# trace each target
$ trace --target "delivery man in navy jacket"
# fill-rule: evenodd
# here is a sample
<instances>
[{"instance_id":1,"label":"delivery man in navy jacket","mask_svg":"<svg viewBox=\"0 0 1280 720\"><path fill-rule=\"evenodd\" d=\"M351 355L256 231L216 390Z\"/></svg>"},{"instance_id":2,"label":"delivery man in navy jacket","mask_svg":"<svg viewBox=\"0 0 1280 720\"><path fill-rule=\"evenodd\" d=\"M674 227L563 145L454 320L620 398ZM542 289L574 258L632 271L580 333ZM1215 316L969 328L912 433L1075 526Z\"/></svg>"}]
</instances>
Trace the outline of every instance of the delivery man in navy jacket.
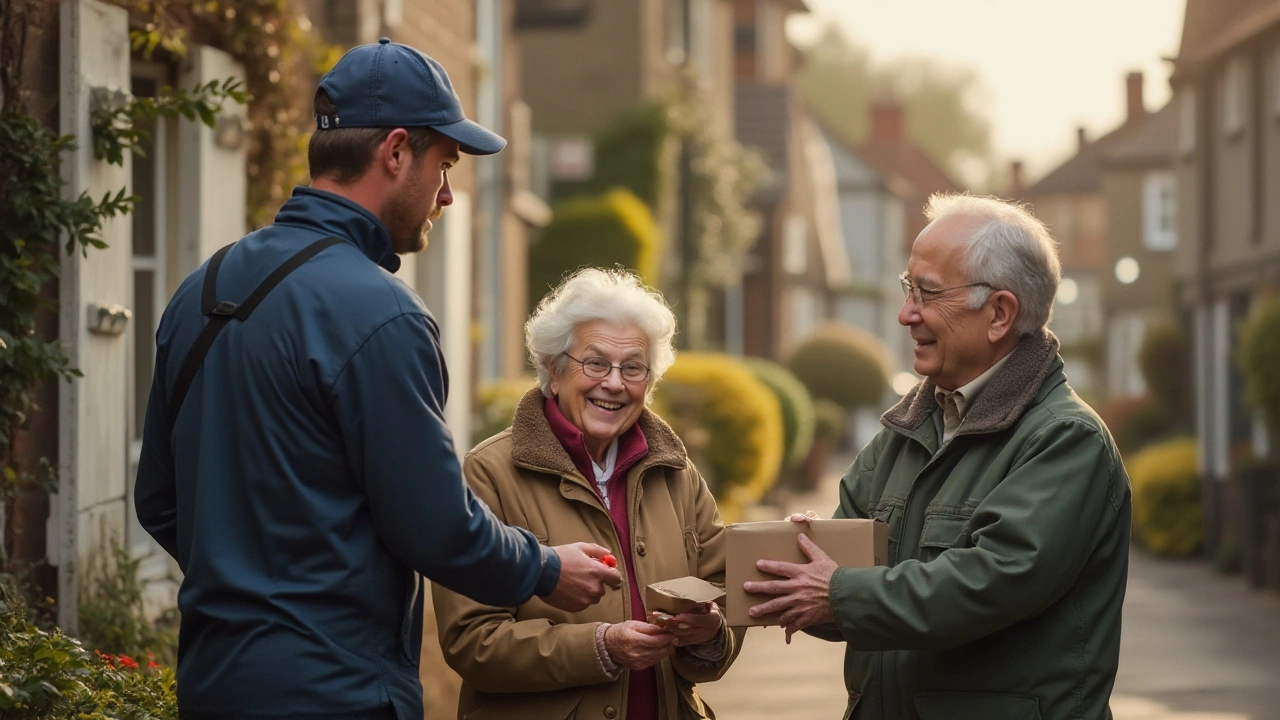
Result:
<instances>
[{"instance_id":1,"label":"delivery man in navy jacket","mask_svg":"<svg viewBox=\"0 0 1280 720\"><path fill-rule=\"evenodd\" d=\"M466 488L443 411L448 386L437 325L418 295L395 275L401 254L423 250L432 219L453 201L447 173L463 154L492 154L504 148L505 140L467 119L443 67L415 49L384 41L351 49L322 80L316 95L317 127L308 152L313 185L296 189L273 223L226 248L183 281L161 319L135 499L139 522L182 567L177 701L184 720L382 720L420 720L423 715L418 662L421 641L424 577L489 605L518 607L535 595L554 607L576 612L599 600L621 577L600 561L607 549L588 543L546 548L525 530L505 526Z\"/></svg>"}]
</instances>

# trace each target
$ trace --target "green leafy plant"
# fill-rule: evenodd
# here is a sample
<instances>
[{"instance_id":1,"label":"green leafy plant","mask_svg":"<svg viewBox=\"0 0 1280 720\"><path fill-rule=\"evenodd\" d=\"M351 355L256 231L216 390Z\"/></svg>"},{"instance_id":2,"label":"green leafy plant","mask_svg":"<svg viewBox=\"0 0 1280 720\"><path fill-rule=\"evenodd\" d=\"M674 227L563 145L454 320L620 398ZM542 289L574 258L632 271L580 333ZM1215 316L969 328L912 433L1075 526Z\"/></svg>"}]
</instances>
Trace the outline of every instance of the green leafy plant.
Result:
<instances>
[{"instance_id":1,"label":"green leafy plant","mask_svg":"<svg viewBox=\"0 0 1280 720\"><path fill-rule=\"evenodd\" d=\"M76 640L56 630L46 632L30 622L21 597L7 588L0 588L0 716L8 720L48 720L68 718L79 720L177 720L174 672L153 659L89 652Z\"/></svg>"},{"instance_id":2,"label":"green leafy plant","mask_svg":"<svg viewBox=\"0 0 1280 720\"><path fill-rule=\"evenodd\" d=\"M157 625L146 616L138 574L139 560L132 557L128 549L113 538L104 543L84 569L80 582L79 625L79 638L96 649L111 654L139 657L150 655L169 665L176 664L177 639L175 617L167 616Z\"/></svg>"},{"instance_id":3,"label":"green leafy plant","mask_svg":"<svg viewBox=\"0 0 1280 720\"><path fill-rule=\"evenodd\" d=\"M227 78L221 81L212 80L204 84L197 84L190 92L165 86L161 88L155 97L139 96L122 103L100 102L91 111L90 123L93 137L95 158L113 164L122 165L125 151L142 154L141 145L149 136L145 129L146 125L158 117L174 117L181 116L193 121L198 120L211 128L215 126L217 116L227 100L246 105L250 97L241 89L241 83L233 78Z\"/></svg>"},{"instance_id":4,"label":"green leafy plant","mask_svg":"<svg viewBox=\"0 0 1280 720\"><path fill-rule=\"evenodd\" d=\"M815 399L829 399L848 410L874 405L880 402L888 386L887 353L882 342L871 334L848 325L830 323L819 328L795 350L787 365L805 385Z\"/></svg>"}]
</instances>

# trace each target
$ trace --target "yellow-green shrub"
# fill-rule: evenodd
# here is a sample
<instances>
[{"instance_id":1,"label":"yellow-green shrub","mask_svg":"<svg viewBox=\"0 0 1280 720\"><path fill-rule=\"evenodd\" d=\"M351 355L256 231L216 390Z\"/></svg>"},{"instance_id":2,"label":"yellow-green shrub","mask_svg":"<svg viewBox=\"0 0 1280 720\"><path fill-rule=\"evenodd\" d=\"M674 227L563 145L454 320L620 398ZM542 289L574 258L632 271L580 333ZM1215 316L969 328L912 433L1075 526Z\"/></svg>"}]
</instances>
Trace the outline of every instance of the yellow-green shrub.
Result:
<instances>
[{"instance_id":1,"label":"yellow-green shrub","mask_svg":"<svg viewBox=\"0 0 1280 720\"><path fill-rule=\"evenodd\" d=\"M494 380L481 384L477 390L476 403L473 409L472 438L472 446L504 430L511 425L517 405L522 397L536 385L536 380L527 377Z\"/></svg>"},{"instance_id":2,"label":"yellow-green shrub","mask_svg":"<svg viewBox=\"0 0 1280 720\"><path fill-rule=\"evenodd\" d=\"M616 188L602 195L575 197L556 204L552 221L530 247L528 260L530 307L535 307L545 294L560 284L565 275L582 267L611 268L618 265L636 272L647 285L655 285L658 279L663 235L649 207L628 190Z\"/></svg>"},{"instance_id":3,"label":"yellow-green shrub","mask_svg":"<svg viewBox=\"0 0 1280 720\"><path fill-rule=\"evenodd\" d=\"M735 521L743 508L757 502L776 480L782 459L783 435L780 405L774 394L737 359L723 354L686 352L680 354L656 390L655 408L680 436L718 501L722 514L727 522Z\"/></svg>"},{"instance_id":4,"label":"yellow-green shrub","mask_svg":"<svg viewBox=\"0 0 1280 720\"><path fill-rule=\"evenodd\" d=\"M816 421L813 401L807 389L792 372L780 364L764 358L749 357L742 360L756 377L772 391L779 401L784 432L783 463L789 467L796 467L806 458L813 444Z\"/></svg>"},{"instance_id":5,"label":"yellow-green shrub","mask_svg":"<svg viewBox=\"0 0 1280 720\"><path fill-rule=\"evenodd\" d=\"M1151 445L1136 454L1128 467L1133 494L1133 528L1137 539L1153 553L1173 557L1187 557L1196 552L1203 541L1203 528L1199 478L1197 474L1197 446L1194 438L1181 438Z\"/></svg>"},{"instance_id":6,"label":"yellow-green shrub","mask_svg":"<svg viewBox=\"0 0 1280 720\"><path fill-rule=\"evenodd\" d=\"M882 341L873 335L849 325L832 323L820 327L796 349L787 365L808 389L814 399L829 399L848 410L878 404L888 386L887 352Z\"/></svg>"}]
</instances>

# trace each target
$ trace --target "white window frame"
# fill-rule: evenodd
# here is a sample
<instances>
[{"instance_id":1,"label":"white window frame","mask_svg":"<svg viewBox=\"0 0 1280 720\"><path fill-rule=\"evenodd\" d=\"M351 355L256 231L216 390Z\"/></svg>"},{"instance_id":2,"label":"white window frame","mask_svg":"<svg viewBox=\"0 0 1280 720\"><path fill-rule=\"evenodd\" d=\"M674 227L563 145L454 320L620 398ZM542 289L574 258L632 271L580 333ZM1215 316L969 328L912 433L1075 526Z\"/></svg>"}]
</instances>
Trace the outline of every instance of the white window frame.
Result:
<instances>
[{"instance_id":1,"label":"white window frame","mask_svg":"<svg viewBox=\"0 0 1280 720\"><path fill-rule=\"evenodd\" d=\"M1143 245L1148 251L1170 251L1175 249L1177 242L1176 187L1174 174L1169 170L1147 172L1143 177L1143 203L1142 207L1143 229Z\"/></svg>"}]
</instances>

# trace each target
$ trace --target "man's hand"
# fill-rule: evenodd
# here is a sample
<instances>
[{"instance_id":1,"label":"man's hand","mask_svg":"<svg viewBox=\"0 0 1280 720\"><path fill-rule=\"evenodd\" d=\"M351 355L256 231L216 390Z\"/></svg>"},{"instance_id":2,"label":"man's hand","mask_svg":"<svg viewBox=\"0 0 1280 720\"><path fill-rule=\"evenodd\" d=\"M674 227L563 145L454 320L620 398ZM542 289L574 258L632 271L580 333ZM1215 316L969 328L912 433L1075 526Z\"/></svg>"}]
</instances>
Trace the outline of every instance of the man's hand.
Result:
<instances>
[{"instance_id":1,"label":"man's hand","mask_svg":"<svg viewBox=\"0 0 1280 720\"><path fill-rule=\"evenodd\" d=\"M814 510L808 510L803 513L794 513L785 518L792 522L801 523L807 523L813 520L820 520L822 519Z\"/></svg>"},{"instance_id":2,"label":"man's hand","mask_svg":"<svg viewBox=\"0 0 1280 720\"><path fill-rule=\"evenodd\" d=\"M763 572L785 578L781 580L744 582L744 590L749 593L760 593L780 596L750 608L748 612L753 618L780 612L780 624L786 629L786 642L789 643L793 634L809 626L832 621L834 617L830 601L829 585L837 564L802 532L798 537L799 546L810 563L800 564L769 560L758 560L756 566Z\"/></svg>"},{"instance_id":3,"label":"man's hand","mask_svg":"<svg viewBox=\"0 0 1280 720\"><path fill-rule=\"evenodd\" d=\"M579 612L598 602L606 593L606 586L619 587L622 581L618 570L607 566L602 559L611 552L606 548L590 543L581 542L553 547L561 562L560 576L554 591L542 600L549 605L568 612Z\"/></svg>"},{"instance_id":4,"label":"man's hand","mask_svg":"<svg viewBox=\"0 0 1280 720\"><path fill-rule=\"evenodd\" d=\"M675 637L656 625L639 621L629 620L624 622L610 625L605 632L604 638L607 651L615 663L631 670L641 670L655 665L674 651Z\"/></svg>"},{"instance_id":5,"label":"man's hand","mask_svg":"<svg viewBox=\"0 0 1280 720\"><path fill-rule=\"evenodd\" d=\"M666 617L661 624L662 629L675 638L675 646L684 647L703 644L716 639L723 627L722 617L717 603L707 603L698 610ZM651 613L651 623L653 616L657 613Z\"/></svg>"}]
</instances>

